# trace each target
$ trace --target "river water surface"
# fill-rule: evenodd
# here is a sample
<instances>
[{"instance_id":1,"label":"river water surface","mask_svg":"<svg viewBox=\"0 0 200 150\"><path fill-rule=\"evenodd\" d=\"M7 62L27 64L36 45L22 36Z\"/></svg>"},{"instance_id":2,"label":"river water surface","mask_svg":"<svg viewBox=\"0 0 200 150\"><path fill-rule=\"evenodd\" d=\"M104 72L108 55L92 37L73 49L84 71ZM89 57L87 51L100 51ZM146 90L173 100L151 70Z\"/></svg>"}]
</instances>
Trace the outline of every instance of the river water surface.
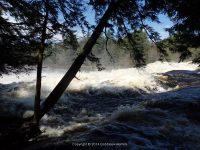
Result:
<instances>
[{"instance_id":1,"label":"river water surface","mask_svg":"<svg viewBox=\"0 0 200 150\"><path fill-rule=\"evenodd\" d=\"M59 101L51 111L42 118L41 123L41 129L43 132L39 137L30 140L30 144L23 149L119 149L195 149L200 149L200 87L199 85L200 73L197 66L188 62L178 63L156 62L149 64L144 68L135 69L137 68L118 69L100 72L96 71L84 72L84 71L77 73L77 79L74 79ZM35 72L31 72L29 75L21 74L17 77L16 75L5 75L0 80L0 106L1 114L12 115L23 117L27 117L33 113L33 105L35 85ZM57 70L48 68L43 71L42 86L42 97L45 98L55 86L66 71L61 69Z\"/></svg>"}]
</instances>

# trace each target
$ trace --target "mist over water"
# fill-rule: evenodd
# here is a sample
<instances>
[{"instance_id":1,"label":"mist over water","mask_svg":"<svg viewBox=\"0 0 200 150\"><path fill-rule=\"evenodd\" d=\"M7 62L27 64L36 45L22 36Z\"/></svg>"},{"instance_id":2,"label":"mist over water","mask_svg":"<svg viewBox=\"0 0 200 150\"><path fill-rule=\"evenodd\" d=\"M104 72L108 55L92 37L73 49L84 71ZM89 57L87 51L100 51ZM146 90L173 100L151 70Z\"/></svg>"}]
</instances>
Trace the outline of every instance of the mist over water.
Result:
<instances>
[{"instance_id":1,"label":"mist over water","mask_svg":"<svg viewBox=\"0 0 200 150\"><path fill-rule=\"evenodd\" d=\"M200 79L199 71L194 71L199 67L189 62L176 63L174 62L160 62L158 61L147 65L145 68L128 68L99 71L83 71L79 72L65 92L56 105L48 114L44 116L41 122L41 130L45 132L37 139L38 143L33 142L27 149L35 149L39 148L47 149L53 146L58 148L73 143L93 142L106 143L127 143L127 147L111 147L114 149L146 149L200 149L200 112L200 89L199 84L189 85L185 86L186 84L195 82ZM22 116L25 117L32 113L35 90L35 72L32 72L28 75L20 74L18 79L16 75L6 75L0 78L0 104L1 114ZM66 70L60 69L45 68L43 72L42 85L42 99L46 97L63 76ZM178 70L174 75L171 73L171 77L161 83L160 78L165 78L162 74L174 70ZM184 86L177 86L179 81L175 82L176 76L184 81ZM173 81L173 87L166 84ZM186 82L189 77L190 81Z\"/></svg>"},{"instance_id":2,"label":"mist over water","mask_svg":"<svg viewBox=\"0 0 200 150\"><path fill-rule=\"evenodd\" d=\"M83 89L83 92L87 92L91 90L108 90L108 92L112 92L112 88L114 88L113 92L116 93L120 92L120 89L141 90L148 92L152 91L157 92L162 91L163 87L157 83L156 77L161 73L164 73L168 71L175 70L194 70L198 68L198 65L195 65L190 62L184 62L180 63L172 62L161 62L157 61L149 64L145 67L141 68L134 68L116 69L112 69L101 71L81 71L77 73L76 78L74 78L67 91L74 91L81 92ZM48 94L55 86L60 80L66 72L66 69L44 68L42 75L42 89L44 89L43 94ZM29 82L29 87L34 86L36 78L36 72L34 71L28 74L12 75L5 75L0 79L0 83L3 84L19 83L23 84L24 83Z\"/></svg>"}]
</instances>

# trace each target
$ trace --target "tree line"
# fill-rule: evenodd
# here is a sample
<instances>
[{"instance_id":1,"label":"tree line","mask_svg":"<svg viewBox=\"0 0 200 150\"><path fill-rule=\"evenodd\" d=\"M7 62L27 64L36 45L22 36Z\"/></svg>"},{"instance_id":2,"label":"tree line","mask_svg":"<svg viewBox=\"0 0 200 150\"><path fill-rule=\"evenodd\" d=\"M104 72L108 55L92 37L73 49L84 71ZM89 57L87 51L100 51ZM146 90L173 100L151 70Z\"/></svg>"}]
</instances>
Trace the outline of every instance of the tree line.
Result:
<instances>
[{"instance_id":1,"label":"tree line","mask_svg":"<svg viewBox=\"0 0 200 150\"><path fill-rule=\"evenodd\" d=\"M156 61L160 61L160 57L157 46L149 38L145 31L140 30L132 32L133 39L135 43L133 48L125 37L119 40L114 37L109 33L106 35L103 33L98 39L96 43L92 49L92 54L98 59L100 64L103 69L123 68L132 67L137 67L134 60L133 56L133 51L136 49L143 51L143 55L145 62L145 64L152 63ZM79 38L78 43L78 47L76 51L70 47L66 47L64 43L56 43L50 47L48 51L52 55L48 55L44 62L44 67L57 68L65 68L70 65L80 51L83 45L86 43L89 36ZM181 51L175 51L175 43L174 38L171 36L166 38L159 41L158 44L162 44L165 50L167 55L163 61L172 61L177 62L181 61L181 55L182 55ZM98 70L97 64L90 59L86 59L86 60L82 66L83 70ZM191 61L197 58L200 51L200 48L189 48L192 54L192 55L187 57L186 61Z\"/></svg>"}]
</instances>

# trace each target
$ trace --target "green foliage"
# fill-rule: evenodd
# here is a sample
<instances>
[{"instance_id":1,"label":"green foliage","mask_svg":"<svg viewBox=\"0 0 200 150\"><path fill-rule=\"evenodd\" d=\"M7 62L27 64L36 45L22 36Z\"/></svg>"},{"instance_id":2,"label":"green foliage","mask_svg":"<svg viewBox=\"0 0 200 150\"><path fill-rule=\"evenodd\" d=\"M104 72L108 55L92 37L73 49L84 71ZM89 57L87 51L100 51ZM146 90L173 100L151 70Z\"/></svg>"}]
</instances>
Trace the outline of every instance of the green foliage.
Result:
<instances>
[{"instance_id":1,"label":"green foliage","mask_svg":"<svg viewBox=\"0 0 200 150\"><path fill-rule=\"evenodd\" d=\"M193 61L197 61L199 52L199 48L197 47L192 47L191 43L187 41L185 41L187 37L184 37L180 32L179 34L175 34L161 41L160 44L162 44L165 49L170 53L170 52L173 53L178 53L179 57L179 62L182 61L186 60L184 59L188 59L191 58L195 60Z\"/></svg>"},{"instance_id":2,"label":"green foliage","mask_svg":"<svg viewBox=\"0 0 200 150\"><path fill-rule=\"evenodd\" d=\"M54 36L58 35L58 34L62 35L65 45L71 45L75 50L77 47L77 41L76 37L72 28L78 25L83 29L86 27L89 27L83 15L84 7L81 1L75 0L58 0L60 1L52 0L24 0L18 1L6 0L2 0L0 3L1 12L0 17L0 42L1 46L0 53L1 53L0 74L4 72L9 72L13 70L13 72L23 71L23 65L33 65L37 63L36 58L37 52L39 48L44 41L45 45L45 48L49 46L55 42ZM3 15L7 14L13 21L6 19ZM45 17L47 17L47 27L44 26Z\"/></svg>"},{"instance_id":3,"label":"green foliage","mask_svg":"<svg viewBox=\"0 0 200 150\"><path fill-rule=\"evenodd\" d=\"M164 1L166 0L154 1L156 0L152 0L150 1L149 2L149 8L153 11L157 10L161 10L170 17L174 24L171 28L168 29L171 35L170 39L168 39L170 50L181 53L180 57L180 61L182 61L186 59L191 56L192 56L190 49L192 48L197 49L200 45L199 40L200 42L200 16L199 18L200 11L199 7L200 5L200 1L198 0L191 0L193 1L185 0L175 0L177 1L172 0ZM153 6L155 7L150 7Z\"/></svg>"},{"instance_id":4,"label":"green foliage","mask_svg":"<svg viewBox=\"0 0 200 150\"><path fill-rule=\"evenodd\" d=\"M190 1L186 0L168 0L170 1L162 0L159 1L155 0L148 0L144 1L140 0L123 0L119 5L119 9L115 12L110 20L109 24L112 24L109 27L111 31L115 32L117 28L117 37L122 39L126 36L127 38L129 33L133 33L134 31L142 28L148 33L148 37L152 40L154 44L156 44L160 54L160 58L162 59L167 56L167 52L163 46L158 33L153 30L150 26L145 23L145 20L157 22L159 23L158 14L162 13L168 15L175 25L168 30L172 36L176 39L173 47L175 51L181 53L180 60L181 61L191 56L189 48L195 48L199 47L200 35L199 36L200 30L200 16L199 18L200 10L199 8L200 4L200 0L194 0ZM96 11L97 20L101 15L103 11L106 7L105 6L109 4L109 1L98 1L90 0L90 4L93 6ZM139 51L135 51L135 61L139 64L143 64L142 57L142 53L139 53Z\"/></svg>"},{"instance_id":5,"label":"green foliage","mask_svg":"<svg viewBox=\"0 0 200 150\"><path fill-rule=\"evenodd\" d=\"M160 41L160 38L158 33L153 30L154 29L147 24L146 24L145 20L159 22L158 17L157 17L160 12L160 8L159 11L152 11L149 7L148 9L149 3L147 2L152 0L145 1L145 2L141 0L119 0L117 6L118 4L118 9L113 14L111 18L107 27L117 39L122 39L126 36L130 45L134 45L134 40L132 40L132 35L131 37L130 33L134 33L136 31L143 29L148 33L148 37L155 42ZM99 19L106 8L110 1L106 1L102 2L103 1L98 1L90 0L90 5L95 9L96 13L96 17L97 21ZM137 67L145 64L144 56L143 51L139 50L135 47L134 50L132 54L132 56ZM164 51L160 50L161 54Z\"/></svg>"},{"instance_id":6,"label":"green foliage","mask_svg":"<svg viewBox=\"0 0 200 150\"><path fill-rule=\"evenodd\" d=\"M0 14L0 75L3 73L7 73L12 72L17 73L21 71L27 71L28 69L32 69L27 65L32 65L36 62L34 53L36 48L37 48L37 43L33 41L29 41L30 36L27 35L23 35L20 31L21 31L21 27L15 24L18 24L16 23L12 23L10 22L6 19L2 17L3 10Z\"/></svg>"},{"instance_id":7,"label":"green foliage","mask_svg":"<svg viewBox=\"0 0 200 150\"><path fill-rule=\"evenodd\" d=\"M138 30L131 34L129 34L121 41L122 45L124 45L126 49L130 51L131 58L135 65L139 67L140 66L145 64L145 52L147 55L147 52L150 48L150 43L145 32L141 30Z\"/></svg>"}]
</instances>

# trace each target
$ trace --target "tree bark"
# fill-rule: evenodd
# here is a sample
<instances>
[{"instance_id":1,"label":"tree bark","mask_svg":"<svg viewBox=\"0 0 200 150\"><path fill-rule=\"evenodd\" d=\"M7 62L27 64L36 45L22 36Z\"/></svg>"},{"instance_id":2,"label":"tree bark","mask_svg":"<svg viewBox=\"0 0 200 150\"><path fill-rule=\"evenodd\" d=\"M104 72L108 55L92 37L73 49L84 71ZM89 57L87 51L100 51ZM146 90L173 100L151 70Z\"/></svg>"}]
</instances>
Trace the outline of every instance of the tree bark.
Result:
<instances>
[{"instance_id":1,"label":"tree bark","mask_svg":"<svg viewBox=\"0 0 200 150\"><path fill-rule=\"evenodd\" d=\"M111 2L108 7L102 18L100 19L99 23L96 27L93 33L83 48L82 52L80 53L65 75L64 76L56 86L54 89L46 99L42 105L41 106L40 117L41 119L44 115L46 113L50 110L59 99L66 89L80 68L88 54L91 52L92 48L96 42L102 32L113 12L116 10L117 2Z\"/></svg>"},{"instance_id":2,"label":"tree bark","mask_svg":"<svg viewBox=\"0 0 200 150\"><path fill-rule=\"evenodd\" d=\"M45 48L46 32L47 25L48 21L49 12L47 11L49 11L48 6L48 0L46 0L45 3L45 10L46 8L45 12L44 21L42 27L41 43L40 47L38 51L38 57L37 70L36 85L36 89L34 105L34 114L33 123L37 126L39 126L40 114L40 110L41 94L41 89L42 67L43 59L43 55Z\"/></svg>"}]
</instances>

